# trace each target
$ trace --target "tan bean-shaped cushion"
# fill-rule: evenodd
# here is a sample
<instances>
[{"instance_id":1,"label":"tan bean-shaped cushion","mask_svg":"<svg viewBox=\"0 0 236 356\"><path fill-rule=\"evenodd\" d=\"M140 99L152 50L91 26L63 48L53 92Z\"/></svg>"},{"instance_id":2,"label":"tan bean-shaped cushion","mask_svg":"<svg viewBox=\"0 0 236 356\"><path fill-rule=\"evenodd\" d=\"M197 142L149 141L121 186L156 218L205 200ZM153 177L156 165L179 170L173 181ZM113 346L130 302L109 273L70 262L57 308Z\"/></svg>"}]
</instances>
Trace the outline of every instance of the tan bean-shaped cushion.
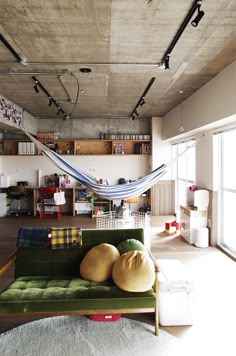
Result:
<instances>
[{"instance_id":1,"label":"tan bean-shaped cushion","mask_svg":"<svg viewBox=\"0 0 236 356\"><path fill-rule=\"evenodd\" d=\"M130 251L120 256L118 260L115 263L113 268L112 277L114 282L120 289L131 292L144 292L148 290L153 286L155 279L155 271L154 264L147 252L141 251Z\"/></svg>"},{"instance_id":2,"label":"tan bean-shaped cushion","mask_svg":"<svg viewBox=\"0 0 236 356\"><path fill-rule=\"evenodd\" d=\"M108 244L104 243L90 249L83 259L80 265L80 273L81 277L90 281L101 282L111 278L113 266L115 262L120 256L119 252L115 246Z\"/></svg>"}]
</instances>

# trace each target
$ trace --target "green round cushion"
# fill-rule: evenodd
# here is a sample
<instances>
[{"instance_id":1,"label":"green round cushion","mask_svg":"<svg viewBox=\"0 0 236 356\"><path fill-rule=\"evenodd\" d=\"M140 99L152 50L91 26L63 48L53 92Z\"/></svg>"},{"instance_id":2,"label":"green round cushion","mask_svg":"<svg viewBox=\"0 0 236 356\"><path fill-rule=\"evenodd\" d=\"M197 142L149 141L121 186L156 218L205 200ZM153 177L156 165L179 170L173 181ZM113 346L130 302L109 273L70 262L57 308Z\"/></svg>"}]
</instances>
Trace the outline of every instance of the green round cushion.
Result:
<instances>
[{"instance_id":1,"label":"green round cushion","mask_svg":"<svg viewBox=\"0 0 236 356\"><path fill-rule=\"evenodd\" d=\"M82 261L80 265L80 273L81 277L87 280L97 282L101 282L111 278L113 266L115 262L120 256L119 252L115 246L105 243L104 243L90 249L85 256Z\"/></svg>"},{"instance_id":2,"label":"green round cushion","mask_svg":"<svg viewBox=\"0 0 236 356\"><path fill-rule=\"evenodd\" d=\"M112 277L115 284L121 289L125 291L132 292L143 292L147 291L153 287L155 279L155 269L154 264L147 252L141 251L130 251L120 256L113 266Z\"/></svg>"},{"instance_id":3,"label":"green round cushion","mask_svg":"<svg viewBox=\"0 0 236 356\"><path fill-rule=\"evenodd\" d=\"M121 242L117 247L118 250L120 254L121 255L127 252L132 251L136 251L134 250L141 251L145 251L146 249L142 242L138 241L140 240L132 239L128 239L126 240Z\"/></svg>"}]
</instances>

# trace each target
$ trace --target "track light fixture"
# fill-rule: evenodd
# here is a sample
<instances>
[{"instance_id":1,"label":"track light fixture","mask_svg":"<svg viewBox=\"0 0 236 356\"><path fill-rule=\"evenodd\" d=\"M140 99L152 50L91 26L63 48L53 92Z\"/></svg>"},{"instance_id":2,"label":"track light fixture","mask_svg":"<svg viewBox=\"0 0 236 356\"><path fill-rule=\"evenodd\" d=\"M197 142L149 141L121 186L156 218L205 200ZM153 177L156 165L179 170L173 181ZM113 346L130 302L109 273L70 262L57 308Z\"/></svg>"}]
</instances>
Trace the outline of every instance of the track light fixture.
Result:
<instances>
[{"instance_id":1,"label":"track light fixture","mask_svg":"<svg viewBox=\"0 0 236 356\"><path fill-rule=\"evenodd\" d=\"M38 85L38 81L36 79L35 81L35 85L33 87L37 95L38 92L39 93Z\"/></svg>"},{"instance_id":2,"label":"track light fixture","mask_svg":"<svg viewBox=\"0 0 236 356\"><path fill-rule=\"evenodd\" d=\"M48 98L49 101L48 106L51 106L52 104L52 99L50 95Z\"/></svg>"},{"instance_id":3,"label":"track light fixture","mask_svg":"<svg viewBox=\"0 0 236 356\"><path fill-rule=\"evenodd\" d=\"M6 39L0 32L0 40L13 55L15 57L19 64L24 65L22 66L26 66L28 65L27 60L19 55L16 51Z\"/></svg>"},{"instance_id":4,"label":"track light fixture","mask_svg":"<svg viewBox=\"0 0 236 356\"><path fill-rule=\"evenodd\" d=\"M201 9L201 0L198 0L197 3L197 13L198 11L197 15L194 20L191 21L191 25L194 27L197 27L200 21L204 15L205 14L204 11L199 10Z\"/></svg>"},{"instance_id":5,"label":"track light fixture","mask_svg":"<svg viewBox=\"0 0 236 356\"><path fill-rule=\"evenodd\" d=\"M70 118L71 112L69 115L62 109L58 103L50 94L46 89L35 76L32 76L32 78L34 81L35 85L33 87L36 93L40 93L39 92L38 86L47 96L49 101L48 105L51 106L52 104L52 103L57 107L57 111L56 115L59 115L61 113L63 114L63 118Z\"/></svg>"},{"instance_id":6,"label":"track light fixture","mask_svg":"<svg viewBox=\"0 0 236 356\"><path fill-rule=\"evenodd\" d=\"M161 69L169 69L169 59L170 55L174 48L184 31L186 27L187 26L197 9L198 13L196 17L191 23L196 28L201 19L204 15L204 11L200 11L202 0L194 0L193 4L185 18L179 28L175 36L169 46L165 52L159 65L160 70Z\"/></svg>"},{"instance_id":7,"label":"track light fixture","mask_svg":"<svg viewBox=\"0 0 236 356\"><path fill-rule=\"evenodd\" d=\"M135 106L131 112L129 116L129 118L133 120L135 119L135 115L138 116L139 116L138 112L137 110L139 106L143 106L145 104L145 100L144 99L146 95L156 78L154 76L149 82L143 93Z\"/></svg>"},{"instance_id":8,"label":"track light fixture","mask_svg":"<svg viewBox=\"0 0 236 356\"><path fill-rule=\"evenodd\" d=\"M145 103L145 101L143 97L141 99L140 106L143 106Z\"/></svg>"},{"instance_id":9,"label":"track light fixture","mask_svg":"<svg viewBox=\"0 0 236 356\"><path fill-rule=\"evenodd\" d=\"M169 68L169 63L170 55L167 55L164 61L165 69L169 69L170 67Z\"/></svg>"}]
</instances>

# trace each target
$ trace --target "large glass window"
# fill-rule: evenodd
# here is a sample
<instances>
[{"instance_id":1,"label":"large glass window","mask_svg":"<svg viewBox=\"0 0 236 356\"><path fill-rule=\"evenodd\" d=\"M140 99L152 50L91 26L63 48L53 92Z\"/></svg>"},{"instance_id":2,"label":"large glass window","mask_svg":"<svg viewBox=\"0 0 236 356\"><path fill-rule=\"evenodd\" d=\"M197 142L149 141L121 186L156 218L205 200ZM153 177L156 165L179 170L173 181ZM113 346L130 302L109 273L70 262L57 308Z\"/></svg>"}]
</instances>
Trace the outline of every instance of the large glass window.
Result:
<instances>
[{"instance_id":1,"label":"large glass window","mask_svg":"<svg viewBox=\"0 0 236 356\"><path fill-rule=\"evenodd\" d=\"M219 214L218 225L219 237L218 244L225 248L235 255L236 255L236 236L234 227L234 223L236 219L235 206L236 208L236 161L234 157L234 153L236 152L236 129L232 130L229 130L217 135L216 138L218 140L219 174L219 201L218 210Z\"/></svg>"},{"instance_id":2,"label":"large glass window","mask_svg":"<svg viewBox=\"0 0 236 356\"><path fill-rule=\"evenodd\" d=\"M176 212L181 204L183 206L187 205L187 188L191 185L195 184L195 177L196 155L195 144L194 140L189 140L184 142L174 144L172 147L172 160L176 159L176 163L172 166L172 177L176 182ZM175 158L180 157L177 159Z\"/></svg>"}]
</instances>

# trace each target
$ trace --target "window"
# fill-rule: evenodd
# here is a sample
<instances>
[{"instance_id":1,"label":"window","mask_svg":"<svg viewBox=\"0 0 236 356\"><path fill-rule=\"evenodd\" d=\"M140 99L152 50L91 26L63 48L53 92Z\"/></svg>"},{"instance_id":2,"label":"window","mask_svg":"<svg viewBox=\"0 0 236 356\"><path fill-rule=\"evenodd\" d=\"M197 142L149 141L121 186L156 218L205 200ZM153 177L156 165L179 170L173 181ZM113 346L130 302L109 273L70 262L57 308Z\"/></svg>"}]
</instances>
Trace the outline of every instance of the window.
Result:
<instances>
[{"instance_id":1,"label":"window","mask_svg":"<svg viewBox=\"0 0 236 356\"><path fill-rule=\"evenodd\" d=\"M217 141L215 146L218 146L218 185L219 196L218 203L218 233L218 244L227 250L231 253L236 256L236 239L235 234L234 223L236 216L235 212L236 202L236 161L234 158L234 152L236 152L236 128L226 131L222 132L216 135L215 137Z\"/></svg>"},{"instance_id":2,"label":"window","mask_svg":"<svg viewBox=\"0 0 236 356\"><path fill-rule=\"evenodd\" d=\"M176 179L176 212L181 204L183 206L187 205L187 188L191 185L195 184L195 175L196 157L195 140L189 140L187 141L175 144L172 147L172 159L174 159L181 155L176 161L176 162L172 167L172 179Z\"/></svg>"}]
</instances>

